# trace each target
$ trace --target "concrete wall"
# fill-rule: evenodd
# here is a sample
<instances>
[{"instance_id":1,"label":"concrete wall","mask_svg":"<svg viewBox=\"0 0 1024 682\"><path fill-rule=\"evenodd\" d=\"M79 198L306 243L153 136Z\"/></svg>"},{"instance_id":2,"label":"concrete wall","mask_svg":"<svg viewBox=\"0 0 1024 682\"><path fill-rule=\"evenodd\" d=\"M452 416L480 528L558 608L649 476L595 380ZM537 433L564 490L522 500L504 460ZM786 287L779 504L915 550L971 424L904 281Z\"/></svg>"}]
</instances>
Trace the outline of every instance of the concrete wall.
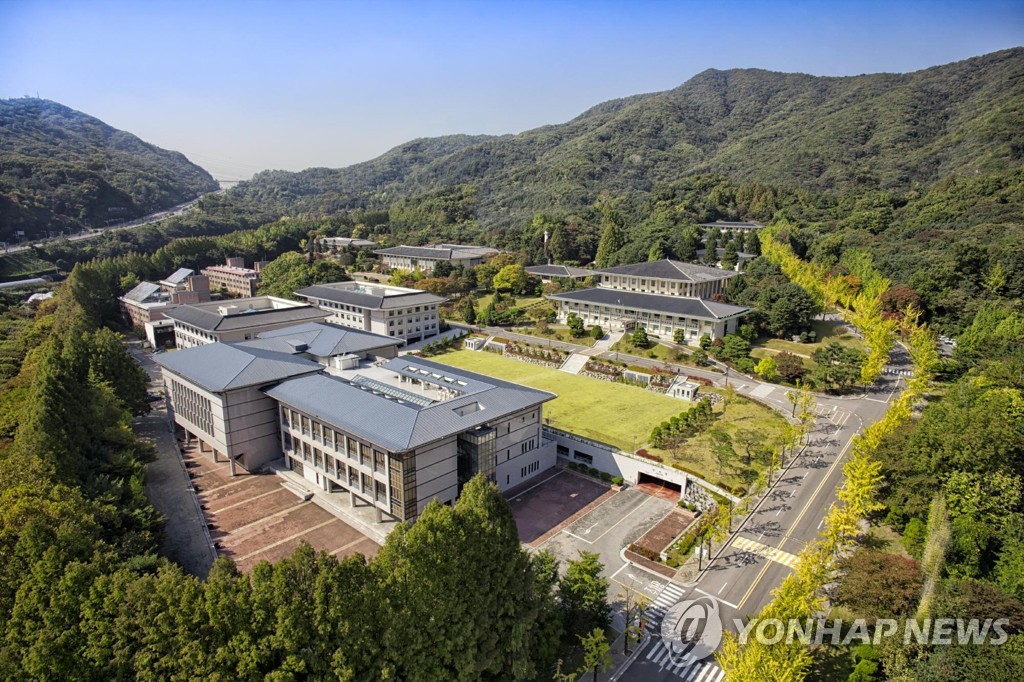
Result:
<instances>
[{"instance_id":1,"label":"concrete wall","mask_svg":"<svg viewBox=\"0 0 1024 682\"><path fill-rule=\"evenodd\" d=\"M566 460L585 464L615 476L622 477L624 481L636 484L639 480L640 474L645 474L680 485L684 490L691 477L687 473L638 458L629 456L609 446L600 445L595 442L581 442L558 431L549 430L548 434L553 437L560 448L567 449L568 453L558 455ZM592 460L588 462L585 457L579 457L578 454L591 456Z\"/></svg>"},{"instance_id":2,"label":"concrete wall","mask_svg":"<svg viewBox=\"0 0 1024 682\"><path fill-rule=\"evenodd\" d=\"M554 447L545 449L545 441L541 433L542 407L538 406L515 413L498 421L489 423L496 431L495 451L497 463L496 478L499 489L505 490L540 472L555 465Z\"/></svg>"},{"instance_id":3,"label":"concrete wall","mask_svg":"<svg viewBox=\"0 0 1024 682\"><path fill-rule=\"evenodd\" d=\"M257 389L252 387L224 393L224 411L229 429L225 433L227 452L231 457L238 457L237 461L249 471L253 471L281 457L278 420L279 416L277 402Z\"/></svg>"}]
</instances>

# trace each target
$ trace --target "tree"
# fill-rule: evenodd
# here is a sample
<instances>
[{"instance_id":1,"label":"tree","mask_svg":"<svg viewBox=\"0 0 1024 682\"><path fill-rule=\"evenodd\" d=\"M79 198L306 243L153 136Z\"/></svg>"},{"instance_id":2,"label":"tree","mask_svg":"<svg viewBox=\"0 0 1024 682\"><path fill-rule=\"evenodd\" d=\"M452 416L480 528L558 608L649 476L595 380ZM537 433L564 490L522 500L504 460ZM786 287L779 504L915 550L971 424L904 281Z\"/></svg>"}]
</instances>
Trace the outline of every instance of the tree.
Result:
<instances>
[{"instance_id":1,"label":"tree","mask_svg":"<svg viewBox=\"0 0 1024 682\"><path fill-rule=\"evenodd\" d=\"M259 290L260 295L270 295L285 298L295 298L294 292L313 284L346 281L350 279L343 267L332 261L323 259L311 264L298 252L287 252L261 268Z\"/></svg>"},{"instance_id":2,"label":"tree","mask_svg":"<svg viewBox=\"0 0 1024 682\"><path fill-rule=\"evenodd\" d=\"M577 339L585 335L584 321L575 313L568 313L566 320L567 326L569 327L570 335Z\"/></svg>"},{"instance_id":3,"label":"tree","mask_svg":"<svg viewBox=\"0 0 1024 682\"><path fill-rule=\"evenodd\" d=\"M756 230L750 230L747 234L744 241L744 252L755 255L756 256L761 254L761 247L759 238Z\"/></svg>"},{"instance_id":4,"label":"tree","mask_svg":"<svg viewBox=\"0 0 1024 682\"><path fill-rule=\"evenodd\" d=\"M638 326L631 335L630 342L635 348L646 349L650 347L650 340L644 327Z\"/></svg>"},{"instance_id":5,"label":"tree","mask_svg":"<svg viewBox=\"0 0 1024 682\"><path fill-rule=\"evenodd\" d=\"M567 258L568 252L568 246L564 231L561 222L557 222L550 232L547 248L549 257L555 262L559 262Z\"/></svg>"},{"instance_id":6,"label":"tree","mask_svg":"<svg viewBox=\"0 0 1024 682\"><path fill-rule=\"evenodd\" d=\"M432 277L446 278L452 274L453 268L452 261L440 260L435 263L432 273Z\"/></svg>"},{"instance_id":7,"label":"tree","mask_svg":"<svg viewBox=\"0 0 1024 682\"><path fill-rule=\"evenodd\" d=\"M477 318L474 300L471 296L467 296L463 306L463 319L467 324L472 325L476 323Z\"/></svg>"},{"instance_id":8,"label":"tree","mask_svg":"<svg viewBox=\"0 0 1024 682\"><path fill-rule=\"evenodd\" d=\"M797 284L791 283L765 290L758 300L758 305L766 314L766 326L770 333L778 337L783 337L799 334L811 328L814 316L818 313L815 302L807 292Z\"/></svg>"},{"instance_id":9,"label":"tree","mask_svg":"<svg viewBox=\"0 0 1024 682\"><path fill-rule=\"evenodd\" d=\"M862 366L865 357L864 353L856 349L847 347L834 341L812 353L812 359L819 365L811 374L812 379L816 385L826 389L849 387L860 380Z\"/></svg>"},{"instance_id":10,"label":"tree","mask_svg":"<svg viewBox=\"0 0 1024 682\"><path fill-rule=\"evenodd\" d=\"M836 603L848 606L857 617L873 618L888 618L908 615L912 613L924 581L920 567L916 561L876 550L861 547L849 557L840 561L840 570L846 573L837 590Z\"/></svg>"},{"instance_id":11,"label":"tree","mask_svg":"<svg viewBox=\"0 0 1024 682\"><path fill-rule=\"evenodd\" d=\"M733 269L736 265L738 261L738 249L735 241L729 241L725 246L721 264L722 268L727 269Z\"/></svg>"},{"instance_id":12,"label":"tree","mask_svg":"<svg viewBox=\"0 0 1024 682\"><path fill-rule=\"evenodd\" d=\"M647 260L650 262L657 261L665 259L666 256L660 240L654 243L649 250Z\"/></svg>"},{"instance_id":13,"label":"tree","mask_svg":"<svg viewBox=\"0 0 1024 682\"><path fill-rule=\"evenodd\" d=\"M598 681L598 673L608 670L612 664L611 647L606 638L602 629L596 627L589 635L579 637L583 650L584 660L582 672L593 671L593 682Z\"/></svg>"},{"instance_id":14,"label":"tree","mask_svg":"<svg viewBox=\"0 0 1024 682\"><path fill-rule=\"evenodd\" d=\"M133 272L129 272L121 277L119 281L119 288L122 293L128 292L140 283L139 276Z\"/></svg>"},{"instance_id":15,"label":"tree","mask_svg":"<svg viewBox=\"0 0 1024 682\"><path fill-rule=\"evenodd\" d=\"M763 379L770 382L774 380L778 372L776 362L771 356L766 356L758 362L755 368L755 373Z\"/></svg>"},{"instance_id":16,"label":"tree","mask_svg":"<svg viewBox=\"0 0 1024 682\"><path fill-rule=\"evenodd\" d=\"M593 339L597 340L601 339L604 335L603 330L600 325L593 325L590 330L590 335Z\"/></svg>"},{"instance_id":17,"label":"tree","mask_svg":"<svg viewBox=\"0 0 1024 682\"><path fill-rule=\"evenodd\" d=\"M618 227L614 221L607 221L598 246L595 263L598 268L604 268L614 265L614 260L617 253L622 247L622 237Z\"/></svg>"},{"instance_id":18,"label":"tree","mask_svg":"<svg viewBox=\"0 0 1024 682\"><path fill-rule=\"evenodd\" d=\"M516 264L504 266L494 277L493 280L493 286L495 290L507 292L522 293L528 284L529 278L523 266Z\"/></svg>"},{"instance_id":19,"label":"tree","mask_svg":"<svg viewBox=\"0 0 1024 682\"><path fill-rule=\"evenodd\" d=\"M681 345L686 343L685 335L685 330L681 328L676 328L673 333L673 342Z\"/></svg>"},{"instance_id":20,"label":"tree","mask_svg":"<svg viewBox=\"0 0 1024 682\"><path fill-rule=\"evenodd\" d=\"M706 351L710 348L712 344L712 339L709 333L704 333L700 336L698 344L701 349Z\"/></svg>"},{"instance_id":21,"label":"tree","mask_svg":"<svg viewBox=\"0 0 1024 682\"><path fill-rule=\"evenodd\" d=\"M569 561L564 575L560 580L557 593L562 606L565 638L568 643L572 643L596 629L603 630L610 622L610 607L607 602L608 584L606 579L601 575L603 568L596 553L580 551L578 559Z\"/></svg>"},{"instance_id":22,"label":"tree","mask_svg":"<svg viewBox=\"0 0 1024 682\"><path fill-rule=\"evenodd\" d=\"M916 559L920 559L926 538L926 525L919 517L912 517L903 530L902 544L908 553Z\"/></svg>"},{"instance_id":23,"label":"tree","mask_svg":"<svg viewBox=\"0 0 1024 682\"><path fill-rule=\"evenodd\" d=\"M101 328L93 334L89 359L89 371L95 379L109 384L114 393L131 413L139 413L148 408L148 395L147 391L148 375L128 353L122 340L113 332L107 328Z\"/></svg>"},{"instance_id":24,"label":"tree","mask_svg":"<svg viewBox=\"0 0 1024 682\"><path fill-rule=\"evenodd\" d=\"M623 595L623 615L626 628L623 639L623 653L629 654L631 644L641 641L644 625L644 616L651 603L650 599L638 589L634 583L622 585Z\"/></svg>"},{"instance_id":25,"label":"tree","mask_svg":"<svg viewBox=\"0 0 1024 682\"><path fill-rule=\"evenodd\" d=\"M799 357L787 351L774 355L777 375L785 381L793 383L803 376L807 371Z\"/></svg>"}]
</instances>

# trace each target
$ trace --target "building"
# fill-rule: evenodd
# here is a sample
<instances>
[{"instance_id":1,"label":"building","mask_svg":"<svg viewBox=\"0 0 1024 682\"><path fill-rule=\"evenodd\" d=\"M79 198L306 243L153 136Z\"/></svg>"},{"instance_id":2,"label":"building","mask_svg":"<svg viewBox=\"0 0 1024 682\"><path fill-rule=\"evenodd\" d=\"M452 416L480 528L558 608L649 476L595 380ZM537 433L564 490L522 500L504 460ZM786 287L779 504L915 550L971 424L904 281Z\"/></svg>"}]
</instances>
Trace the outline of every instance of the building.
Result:
<instances>
[{"instance_id":1,"label":"building","mask_svg":"<svg viewBox=\"0 0 1024 682\"><path fill-rule=\"evenodd\" d=\"M557 279L566 279L580 281L596 274L593 270L563 265L537 265L526 267L525 271L530 275L538 277L545 283L551 282Z\"/></svg>"},{"instance_id":2,"label":"building","mask_svg":"<svg viewBox=\"0 0 1024 682\"><path fill-rule=\"evenodd\" d=\"M652 333L672 338L677 329L682 329L687 343L695 346L704 333L715 339L736 331L739 319L749 312L749 308L708 300L713 296L724 293L728 279L735 276L736 272L668 260L662 260L601 269L595 273L601 277L598 287L548 295L558 305L558 319L563 323L572 312L582 318L585 324L597 324L610 329L628 329L641 325Z\"/></svg>"},{"instance_id":3,"label":"building","mask_svg":"<svg viewBox=\"0 0 1024 682\"><path fill-rule=\"evenodd\" d=\"M757 257L757 255L743 252L737 252L736 256L737 260L736 264L733 269L738 272L742 272L744 264ZM722 261L725 251L724 247L718 247L716 250L716 268L722 268ZM703 261L707 249L698 249L696 252L697 260Z\"/></svg>"},{"instance_id":4,"label":"building","mask_svg":"<svg viewBox=\"0 0 1024 682\"><path fill-rule=\"evenodd\" d=\"M227 264L211 266L201 271L208 278L210 288L215 289L221 289L230 294L243 297L252 297L256 295L259 281L259 268L265 263L259 262L255 263L253 269L244 267L244 259L239 257L225 259Z\"/></svg>"},{"instance_id":5,"label":"building","mask_svg":"<svg viewBox=\"0 0 1024 682\"><path fill-rule=\"evenodd\" d=\"M355 329L322 322L312 322L259 333L256 340L241 343L246 348L260 348L301 355L327 367L346 369L368 358L392 358L397 356L401 340Z\"/></svg>"},{"instance_id":6,"label":"building","mask_svg":"<svg viewBox=\"0 0 1024 682\"><path fill-rule=\"evenodd\" d=\"M729 233L745 233L758 230L763 229L764 225L754 222L715 221L717 222L701 223L700 227L706 230L717 230Z\"/></svg>"},{"instance_id":7,"label":"building","mask_svg":"<svg viewBox=\"0 0 1024 682\"><path fill-rule=\"evenodd\" d=\"M260 333L313 321L321 321L328 316L324 311L304 303L268 296L256 297L177 306L164 312L165 316L173 321L175 343L179 349L219 342L232 342L256 339Z\"/></svg>"},{"instance_id":8,"label":"building","mask_svg":"<svg viewBox=\"0 0 1024 682\"><path fill-rule=\"evenodd\" d=\"M374 506L379 521L385 516L401 521L414 520L432 499L453 505L464 483L479 472L506 490L556 465L556 444L542 435L543 405L555 395L410 356L373 364L364 361L357 369L321 371L323 366L301 357L244 343L208 345L155 357L162 367L170 414L188 439L199 438L201 450L250 470L278 462L329 494L347 495Z\"/></svg>"},{"instance_id":9,"label":"building","mask_svg":"<svg viewBox=\"0 0 1024 682\"><path fill-rule=\"evenodd\" d=\"M319 239L320 246L327 250L339 248L364 249L369 249L377 247L377 243L373 241L364 239L340 237L324 237Z\"/></svg>"},{"instance_id":10,"label":"building","mask_svg":"<svg viewBox=\"0 0 1024 682\"><path fill-rule=\"evenodd\" d=\"M133 328L143 329L148 342L154 348L173 343L173 321L165 316L167 312L177 307L178 303L172 301L172 295L159 284L150 282L142 282L118 299L123 313Z\"/></svg>"},{"instance_id":11,"label":"building","mask_svg":"<svg viewBox=\"0 0 1024 682\"><path fill-rule=\"evenodd\" d=\"M278 404L259 389L286 379L321 371L321 364L288 353L216 343L169 353L159 353L153 358L162 368L165 398L169 415L177 426L184 430L186 440L198 439L200 452L210 452L215 462L226 458L234 476L236 464L251 472L281 457Z\"/></svg>"},{"instance_id":12,"label":"building","mask_svg":"<svg viewBox=\"0 0 1024 682\"><path fill-rule=\"evenodd\" d=\"M401 246L375 250L374 253L380 256L386 268L410 271L418 269L425 274L432 273L436 264L442 260L455 265L460 264L466 267L481 265L487 257L499 254L498 250L480 246L448 244L437 244L423 247Z\"/></svg>"},{"instance_id":13,"label":"building","mask_svg":"<svg viewBox=\"0 0 1024 682\"><path fill-rule=\"evenodd\" d=\"M295 293L330 314L329 322L411 342L434 336L440 332L439 306L448 299L420 290L366 282L355 281L310 286Z\"/></svg>"}]
</instances>

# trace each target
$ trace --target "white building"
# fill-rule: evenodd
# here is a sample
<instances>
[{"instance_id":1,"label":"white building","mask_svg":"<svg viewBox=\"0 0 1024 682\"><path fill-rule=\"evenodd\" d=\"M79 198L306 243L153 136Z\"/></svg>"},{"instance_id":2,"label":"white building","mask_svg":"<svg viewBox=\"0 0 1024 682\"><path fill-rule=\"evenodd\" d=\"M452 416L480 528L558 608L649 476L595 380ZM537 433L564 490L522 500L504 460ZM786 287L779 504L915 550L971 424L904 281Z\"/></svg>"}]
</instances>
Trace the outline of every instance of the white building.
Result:
<instances>
[{"instance_id":1,"label":"white building","mask_svg":"<svg viewBox=\"0 0 1024 682\"><path fill-rule=\"evenodd\" d=\"M330 314L329 322L411 342L437 335L440 331L439 307L446 299L421 290L364 282L343 282L310 286L295 293Z\"/></svg>"},{"instance_id":2,"label":"white building","mask_svg":"<svg viewBox=\"0 0 1024 682\"><path fill-rule=\"evenodd\" d=\"M179 349L219 342L234 342L255 339L262 332L293 326L305 322L320 321L328 316L324 311L304 303L271 296L261 296L178 306L163 313L167 318L173 320L175 342Z\"/></svg>"},{"instance_id":3,"label":"white building","mask_svg":"<svg viewBox=\"0 0 1024 682\"><path fill-rule=\"evenodd\" d=\"M380 256L386 268L410 271L418 269L425 274L432 273L436 264L441 261L447 261L453 265L460 264L471 267L482 264L486 258L499 253L496 249L471 245L442 244L421 247L401 246L375 250L374 253Z\"/></svg>"},{"instance_id":4,"label":"white building","mask_svg":"<svg viewBox=\"0 0 1024 682\"><path fill-rule=\"evenodd\" d=\"M735 276L737 272L668 260L663 260L602 269L596 272L602 278L598 287L548 295L558 305L558 321L565 322L569 314L574 313L583 319L584 323L612 329L628 329L640 326L657 335L672 338L676 329L682 329L687 343L695 346L704 333L715 339L736 331L739 319L749 312L749 308L708 300L715 295L724 293L728 279Z\"/></svg>"}]
</instances>

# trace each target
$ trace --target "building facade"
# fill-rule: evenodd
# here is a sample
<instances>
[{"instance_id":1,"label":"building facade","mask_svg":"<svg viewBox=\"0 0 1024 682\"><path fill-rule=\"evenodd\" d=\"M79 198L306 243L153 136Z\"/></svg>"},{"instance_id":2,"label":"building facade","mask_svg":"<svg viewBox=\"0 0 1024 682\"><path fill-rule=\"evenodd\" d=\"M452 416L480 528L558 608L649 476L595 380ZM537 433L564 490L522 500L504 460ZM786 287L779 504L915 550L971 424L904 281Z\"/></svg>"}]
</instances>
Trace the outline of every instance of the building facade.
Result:
<instances>
[{"instance_id":1,"label":"building facade","mask_svg":"<svg viewBox=\"0 0 1024 682\"><path fill-rule=\"evenodd\" d=\"M327 321L332 323L402 340L408 342L415 342L438 334L442 330L439 308L447 299L421 290L364 282L344 282L310 286L295 293L331 315Z\"/></svg>"},{"instance_id":2,"label":"building facade","mask_svg":"<svg viewBox=\"0 0 1024 682\"><path fill-rule=\"evenodd\" d=\"M657 335L674 337L676 330L683 330L684 341L695 346L704 333L715 339L736 331L740 319L749 312L748 308L709 300L717 294L724 294L727 282L737 272L667 260L602 269L598 273L601 282L598 287L548 295L557 304L559 321L565 322L570 314L576 314L588 325L598 325L612 329L629 329L640 326Z\"/></svg>"},{"instance_id":3,"label":"building facade","mask_svg":"<svg viewBox=\"0 0 1024 682\"><path fill-rule=\"evenodd\" d=\"M380 256L385 268L411 271L419 269L425 275L432 273L437 262L446 261L453 265L460 264L466 267L471 267L482 264L487 257L498 254L499 250L472 245L437 244L423 247L401 246L375 250L374 253Z\"/></svg>"},{"instance_id":4,"label":"building facade","mask_svg":"<svg viewBox=\"0 0 1024 682\"><path fill-rule=\"evenodd\" d=\"M210 288L223 290L230 294L243 297L252 297L256 296L259 280L259 267L263 264L258 262L253 265L257 266L252 269L245 267L243 258L236 257L227 259L225 265L215 265L202 270L202 274L208 277Z\"/></svg>"},{"instance_id":5,"label":"building facade","mask_svg":"<svg viewBox=\"0 0 1024 682\"><path fill-rule=\"evenodd\" d=\"M262 296L179 306L165 313L166 317L174 321L175 345L180 349L218 342L236 342L256 339L260 333L307 322L320 321L328 316L325 312L304 303L270 296Z\"/></svg>"}]
</instances>

